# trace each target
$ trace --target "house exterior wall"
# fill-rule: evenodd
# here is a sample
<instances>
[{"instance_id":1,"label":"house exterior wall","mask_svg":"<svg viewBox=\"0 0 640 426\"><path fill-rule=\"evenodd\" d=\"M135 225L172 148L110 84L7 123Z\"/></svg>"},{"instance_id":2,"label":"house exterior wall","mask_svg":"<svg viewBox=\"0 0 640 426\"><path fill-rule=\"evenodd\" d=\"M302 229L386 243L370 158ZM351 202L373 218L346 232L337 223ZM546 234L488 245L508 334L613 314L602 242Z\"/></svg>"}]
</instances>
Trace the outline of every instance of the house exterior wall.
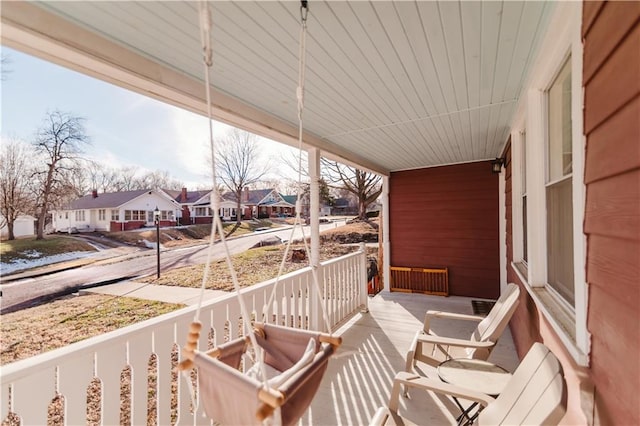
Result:
<instances>
[{"instance_id":1,"label":"house exterior wall","mask_svg":"<svg viewBox=\"0 0 640 426\"><path fill-rule=\"evenodd\" d=\"M391 173L390 181L390 222L391 266L418 267L449 267L449 294L485 298L497 298L499 294L498 175L491 172L490 162L480 162Z\"/></svg>"},{"instance_id":2,"label":"house exterior wall","mask_svg":"<svg viewBox=\"0 0 640 426\"><path fill-rule=\"evenodd\" d=\"M585 199L583 233L586 240L586 283L588 291L586 324L590 337L589 365L579 366L568 352L565 345L527 291L521 291L521 302L510 324L515 343L520 356L524 355L533 342L542 341L561 359L568 385L569 407L563 424L640 424L640 397L637 390L640 386L640 328L640 310L637 303L640 299L640 174L640 38L640 2L583 2L581 32L584 50L582 76L584 91L584 128L585 144L584 179ZM514 260L514 218L512 214L512 187L513 178L519 171L513 168L512 145L508 144L506 150L505 189L507 265L507 280L525 287Z\"/></svg>"},{"instance_id":3,"label":"house exterior wall","mask_svg":"<svg viewBox=\"0 0 640 426\"><path fill-rule=\"evenodd\" d=\"M584 229L587 240L587 281L589 288L589 303L587 326L591 336L591 377L596 389L596 418L604 424L640 424L640 399L638 391L640 387L640 310L638 304L640 297L640 2L585 2L583 12L584 64L586 160L585 169L586 203Z\"/></svg>"}]
</instances>

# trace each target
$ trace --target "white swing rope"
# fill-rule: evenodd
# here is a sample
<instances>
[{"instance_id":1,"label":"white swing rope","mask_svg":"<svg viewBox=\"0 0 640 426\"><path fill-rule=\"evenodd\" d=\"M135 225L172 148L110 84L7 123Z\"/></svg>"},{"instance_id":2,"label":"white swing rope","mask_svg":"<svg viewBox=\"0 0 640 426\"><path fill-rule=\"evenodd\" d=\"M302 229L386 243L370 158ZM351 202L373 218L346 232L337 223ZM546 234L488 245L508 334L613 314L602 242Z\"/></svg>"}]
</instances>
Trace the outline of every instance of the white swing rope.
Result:
<instances>
[{"instance_id":1,"label":"white swing rope","mask_svg":"<svg viewBox=\"0 0 640 426\"><path fill-rule=\"evenodd\" d=\"M213 127L210 86L210 73L213 63L212 57L211 36L212 20L207 0L201 0L199 4L200 29L205 75L205 86L209 132L209 142L213 191L212 189L213 220L210 236L208 253L200 289L200 295L193 322L190 328L189 337L187 345L197 346L197 340L201 326L199 319L206 286L212 261L212 249L215 239L215 234L217 229L225 254L226 261L232 280L244 321L245 333L249 338L253 347L257 354L261 354L261 349L250 327L250 317L242 296L237 276L226 241L221 221L217 213L219 206L219 197L216 174L215 151L215 142L213 136ZM259 363L264 385L269 389L266 371L263 363ZM191 381L187 379L194 408L197 409L197 404ZM183 370L183 374L186 379L186 371ZM192 341L195 337L196 342Z\"/></svg>"},{"instance_id":2,"label":"white swing rope","mask_svg":"<svg viewBox=\"0 0 640 426\"><path fill-rule=\"evenodd\" d=\"M322 294L318 278L317 265L311 264L311 254L306 239L306 237L300 216L303 191L302 186L303 119L304 103L304 92L306 61L306 38L308 9L307 2L302 2L300 9L301 24L300 28L299 43L298 85L296 90L298 123L298 171L297 194L295 208L296 213L290 236L287 242L281 262L270 297L264 309L264 313L270 308L275 298L280 279L284 269L295 231L297 226L299 226L302 234L302 241L312 274L312 280L319 300L323 318L327 332L331 334L332 332L330 323L324 302L321 295Z\"/></svg>"},{"instance_id":3,"label":"white swing rope","mask_svg":"<svg viewBox=\"0 0 640 426\"><path fill-rule=\"evenodd\" d=\"M215 142L213 136L213 127L210 86L210 74L213 63L212 57L211 36L212 20L207 0L199 1L200 29L205 77L206 98L209 129L209 141L213 189L212 194L213 217L214 223L211 230L208 253L200 289L200 295L189 336L199 338L200 326L199 319L212 260L212 248L215 241L215 232L218 231L225 254L226 261L232 280L243 318L247 319L242 323L255 351L263 380L263 384L269 389L269 384L264 363L260 361L262 357L262 349L259 345L250 327L250 318L240 288L236 273L226 241L218 212L220 198L217 185L215 155ZM308 8L304 0L300 8L301 20L299 51L299 72L298 77L299 83L296 91L299 123L298 134L298 183L296 205L296 213L290 237L287 243L270 298L263 310L266 314L273 303L294 235L296 227L300 226L304 248L308 259L312 259L300 217L302 190L302 150L303 128L304 90L307 18ZM327 331L331 334L331 327L322 297L318 278L317 265L310 264L313 281ZM197 404L191 381L187 379L192 399L193 406L197 409ZM187 348L190 344L194 350L197 343L192 340L187 342ZM183 375L188 379L184 370Z\"/></svg>"}]
</instances>

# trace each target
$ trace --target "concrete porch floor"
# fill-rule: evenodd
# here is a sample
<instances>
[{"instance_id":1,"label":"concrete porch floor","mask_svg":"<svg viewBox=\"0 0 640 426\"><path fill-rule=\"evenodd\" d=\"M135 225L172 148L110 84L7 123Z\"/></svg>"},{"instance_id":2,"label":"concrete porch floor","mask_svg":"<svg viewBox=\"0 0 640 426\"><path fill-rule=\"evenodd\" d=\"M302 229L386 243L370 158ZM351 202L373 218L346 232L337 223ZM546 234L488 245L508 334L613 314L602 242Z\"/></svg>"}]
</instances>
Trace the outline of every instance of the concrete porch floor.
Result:
<instances>
[{"instance_id":1,"label":"concrete porch floor","mask_svg":"<svg viewBox=\"0 0 640 426\"><path fill-rule=\"evenodd\" d=\"M471 297L442 297L417 294L393 293L385 291L369 299L369 313L358 314L336 332L343 337L343 344L335 358L331 360L320 388L311 406L299 423L305 425L367 425L379 406L387 405L395 373L404 369L406 352L417 330L421 327L425 312L430 309L461 313L472 314ZM425 392L413 391L408 399L401 397L400 413L417 424L428 424L437 425L454 423L459 411L450 399ZM519 363L508 327L488 360L513 372ZM432 324L438 335L469 338L475 326L476 322L435 320ZM419 362L417 369L427 376L435 375L435 369Z\"/></svg>"}]
</instances>

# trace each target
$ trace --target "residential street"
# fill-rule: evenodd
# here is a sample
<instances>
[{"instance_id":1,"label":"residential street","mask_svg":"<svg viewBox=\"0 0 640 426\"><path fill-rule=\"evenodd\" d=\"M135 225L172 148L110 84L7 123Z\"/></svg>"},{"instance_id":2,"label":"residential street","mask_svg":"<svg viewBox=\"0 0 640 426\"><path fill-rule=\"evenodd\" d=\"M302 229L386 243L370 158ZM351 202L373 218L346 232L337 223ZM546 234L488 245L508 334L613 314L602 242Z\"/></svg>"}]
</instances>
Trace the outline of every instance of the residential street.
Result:
<instances>
[{"instance_id":1,"label":"residential street","mask_svg":"<svg viewBox=\"0 0 640 426\"><path fill-rule=\"evenodd\" d=\"M155 273L156 269L156 251L152 249L99 261L82 267L31 278L24 279L0 285L2 293L0 313L4 313L25 308L46 298L54 298L82 288L117 282L125 279L129 279L143 275ZM205 263L207 258L208 245L195 246L161 251L161 270L167 270L188 265ZM258 232L228 240L227 243L232 255L247 250L265 238L276 236L285 241L290 238L297 239L303 236L299 228L291 238L291 227L282 230ZM219 259L224 257L224 248L219 242L212 247L212 259ZM321 224L321 230L344 225L345 221ZM308 237L310 233L310 226L304 226L304 233Z\"/></svg>"}]
</instances>

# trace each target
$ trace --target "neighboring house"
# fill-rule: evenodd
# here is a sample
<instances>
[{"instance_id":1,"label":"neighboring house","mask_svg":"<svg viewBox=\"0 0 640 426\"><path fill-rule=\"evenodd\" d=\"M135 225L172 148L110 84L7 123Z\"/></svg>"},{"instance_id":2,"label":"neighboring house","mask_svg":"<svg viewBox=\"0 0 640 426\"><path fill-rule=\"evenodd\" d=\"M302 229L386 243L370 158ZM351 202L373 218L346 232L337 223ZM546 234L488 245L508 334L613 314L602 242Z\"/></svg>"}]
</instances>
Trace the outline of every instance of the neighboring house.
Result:
<instances>
[{"instance_id":1,"label":"neighboring house","mask_svg":"<svg viewBox=\"0 0 640 426\"><path fill-rule=\"evenodd\" d=\"M16 218L13 225L14 227L14 236L17 238L25 236L30 236L35 234L35 225L36 218L30 215L21 215ZM4 238L8 237L8 227L5 225L0 228L0 237ZM4 217L0 216L0 222L4 223Z\"/></svg>"},{"instance_id":2,"label":"neighboring house","mask_svg":"<svg viewBox=\"0 0 640 426\"><path fill-rule=\"evenodd\" d=\"M348 215L357 214L357 206L354 202L352 198L339 198L335 200L334 205L332 209L332 215Z\"/></svg>"},{"instance_id":3,"label":"neighboring house","mask_svg":"<svg viewBox=\"0 0 640 426\"><path fill-rule=\"evenodd\" d=\"M295 204L296 196L285 196L273 189L252 190L245 188L243 192L241 201L244 206L245 217L253 217L262 218L291 216L295 216ZM222 197L228 199L235 199L234 194L227 193Z\"/></svg>"},{"instance_id":4,"label":"neighboring house","mask_svg":"<svg viewBox=\"0 0 640 426\"><path fill-rule=\"evenodd\" d=\"M160 226L176 226L176 218L180 210L180 205L165 192L147 189L140 190L98 194L95 190L90 194L73 201L68 208L52 211L52 223L54 232L92 231L97 230L114 232L141 228L154 225L154 212L157 207L160 213Z\"/></svg>"},{"instance_id":5,"label":"neighboring house","mask_svg":"<svg viewBox=\"0 0 640 426\"><path fill-rule=\"evenodd\" d=\"M331 213L332 207L328 205L322 204L320 207L320 216L327 216L331 215Z\"/></svg>"},{"instance_id":6,"label":"neighboring house","mask_svg":"<svg viewBox=\"0 0 640 426\"><path fill-rule=\"evenodd\" d=\"M171 190L162 190L166 193L178 203L180 204L181 208L180 214L178 216L178 223L182 225L187 225L195 223L211 223L211 216L210 212L201 207L204 199L208 200L211 190L205 190L187 191L187 188L183 187L181 191ZM209 217L208 221L201 219L197 222L196 217Z\"/></svg>"},{"instance_id":7,"label":"neighboring house","mask_svg":"<svg viewBox=\"0 0 640 426\"><path fill-rule=\"evenodd\" d=\"M211 191L192 206L192 223L197 224L212 223L213 219L213 213L211 199ZM228 199L223 196L219 203L218 214L222 221L233 221L237 220L237 201ZM241 212L245 207L241 204Z\"/></svg>"}]
</instances>

